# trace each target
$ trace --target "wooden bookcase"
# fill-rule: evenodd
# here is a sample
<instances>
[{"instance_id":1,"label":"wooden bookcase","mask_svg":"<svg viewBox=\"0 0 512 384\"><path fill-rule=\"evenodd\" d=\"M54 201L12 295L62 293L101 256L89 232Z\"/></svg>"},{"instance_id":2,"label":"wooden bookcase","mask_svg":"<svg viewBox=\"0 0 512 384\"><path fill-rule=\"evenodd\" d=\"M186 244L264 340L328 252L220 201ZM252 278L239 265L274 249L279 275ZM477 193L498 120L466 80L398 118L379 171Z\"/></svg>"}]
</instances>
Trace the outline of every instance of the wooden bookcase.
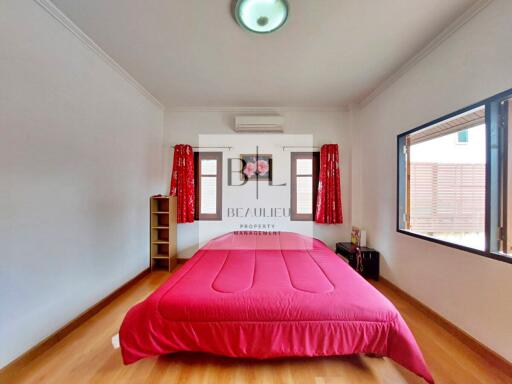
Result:
<instances>
[{"instance_id":1,"label":"wooden bookcase","mask_svg":"<svg viewBox=\"0 0 512 384\"><path fill-rule=\"evenodd\" d=\"M152 271L155 267L164 266L170 271L177 263L177 249L176 245L177 235L176 212L176 197L168 196L154 196L150 198L150 266Z\"/></svg>"}]
</instances>

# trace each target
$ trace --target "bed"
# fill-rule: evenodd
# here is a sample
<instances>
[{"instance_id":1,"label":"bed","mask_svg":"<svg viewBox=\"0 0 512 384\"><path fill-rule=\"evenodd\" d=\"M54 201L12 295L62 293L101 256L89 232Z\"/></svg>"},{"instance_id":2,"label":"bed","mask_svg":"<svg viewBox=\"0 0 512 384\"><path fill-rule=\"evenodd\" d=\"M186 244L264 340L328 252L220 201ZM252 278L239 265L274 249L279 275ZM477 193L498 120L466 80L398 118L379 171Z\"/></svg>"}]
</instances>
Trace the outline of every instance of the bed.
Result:
<instances>
[{"instance_id":1,"label":"bed","mask_svg":"<svg viewBox=\"0 0 512 384\"><path fill-rule=\"evenodd\" d=\"M160 287L146 299L130 309L121 326L119 335L123 361L127 365L146 357L185 351L197 351L226 356L262 359L295 356L325 356L359 354L372 354L388 357L431 383L433 379L411 332L394 305L355 272L320 240L290 232L263 233L239 232L224 235L214 239L202 248Z\"/></svg>"}]
</instances>

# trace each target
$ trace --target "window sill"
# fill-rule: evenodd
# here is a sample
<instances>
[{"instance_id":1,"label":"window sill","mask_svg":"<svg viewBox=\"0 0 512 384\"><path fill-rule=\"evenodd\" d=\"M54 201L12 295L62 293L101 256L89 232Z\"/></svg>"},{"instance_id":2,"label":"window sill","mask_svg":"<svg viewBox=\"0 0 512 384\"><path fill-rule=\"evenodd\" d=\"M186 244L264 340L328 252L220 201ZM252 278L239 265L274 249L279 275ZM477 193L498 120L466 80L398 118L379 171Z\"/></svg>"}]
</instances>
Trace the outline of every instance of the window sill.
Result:
<instances>
[{"instance_id":1,"label":"window sill","mask_svg":"<svg viewBox=\"0 0 512 384\"><path fill-rule=\"evenodd\" d=\"M512 264L512 256L500 253L495 253L477 249L453 243L427 236L423 235L413 232L401 229L397 229L397 232L406 235L445 246L463 251L475 254L496 260L501 261Z\"/></svg>"}]
</instances>

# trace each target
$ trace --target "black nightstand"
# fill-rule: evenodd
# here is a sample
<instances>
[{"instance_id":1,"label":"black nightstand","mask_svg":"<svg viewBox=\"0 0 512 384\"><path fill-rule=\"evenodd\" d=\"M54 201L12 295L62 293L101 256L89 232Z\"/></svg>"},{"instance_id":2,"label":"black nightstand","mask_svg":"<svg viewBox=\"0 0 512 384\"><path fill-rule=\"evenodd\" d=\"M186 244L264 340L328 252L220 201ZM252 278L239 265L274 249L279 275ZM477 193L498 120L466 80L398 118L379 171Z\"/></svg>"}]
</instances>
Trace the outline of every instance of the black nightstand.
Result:
<instances>
[{"instance_id":1,"label":"black nightstand","mask_svg":"<svg viewBox=\"0 0 512 384\"><path fill-rule=\"evenodd\" d=\"M342 256L348 260L350 266L364 277L367 278L371 278L375 280L379 280L379 252L373 249L365 247L359 247L360 251L360 258L358 263L357 247L351 243L347 242L336 243L336 253Z\"/></svg>"}]
</instances>

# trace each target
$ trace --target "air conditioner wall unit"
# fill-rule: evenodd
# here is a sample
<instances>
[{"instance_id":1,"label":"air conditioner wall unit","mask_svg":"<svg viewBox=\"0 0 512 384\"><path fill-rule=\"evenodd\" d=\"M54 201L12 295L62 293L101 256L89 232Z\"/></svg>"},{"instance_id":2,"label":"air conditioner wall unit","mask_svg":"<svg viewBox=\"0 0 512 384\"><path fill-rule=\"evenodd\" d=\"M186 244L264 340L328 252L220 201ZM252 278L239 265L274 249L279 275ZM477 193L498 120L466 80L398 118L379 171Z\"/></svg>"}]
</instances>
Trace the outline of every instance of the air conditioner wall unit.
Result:
<instances>
[{"instance_id":1,"label":"air conditioner wall unit","mask_svg":"<svg viewBox=\"0 0 512 384\"><path fill-rule=\"evenodd\" d=\"M284 119L282 116L278 115L262 116L264 115L257 115L253 116L235 116L235 125L234 130L237 132L254 132L258 133L265 132L283 132Z\"/></svg>"}]
</instances>

